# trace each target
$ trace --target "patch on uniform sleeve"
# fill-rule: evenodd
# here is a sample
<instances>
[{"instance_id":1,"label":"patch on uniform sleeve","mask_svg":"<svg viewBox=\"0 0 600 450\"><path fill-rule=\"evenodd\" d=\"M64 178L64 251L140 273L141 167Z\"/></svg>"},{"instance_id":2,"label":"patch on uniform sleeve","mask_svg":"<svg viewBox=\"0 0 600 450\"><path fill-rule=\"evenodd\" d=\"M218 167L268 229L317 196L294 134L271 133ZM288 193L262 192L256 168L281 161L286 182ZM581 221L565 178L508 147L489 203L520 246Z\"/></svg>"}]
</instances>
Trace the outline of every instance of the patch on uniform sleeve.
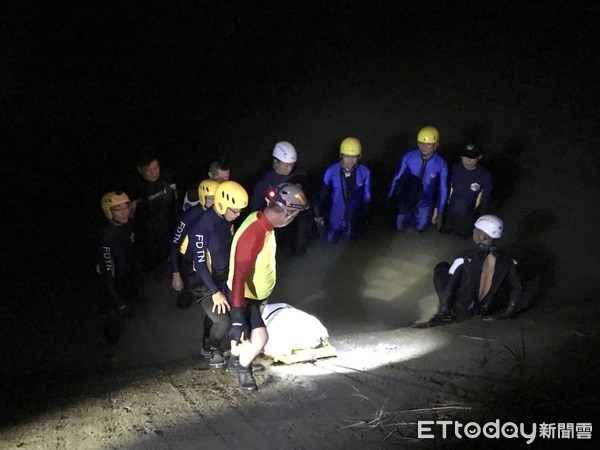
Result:
<instances>
[{"instance_id":1,"label":"patch on uniform sleeve","mask_svg":"<svg viewBox=\"0 0 600 450\"><path fill-rule=\"evenodd\" d=\"M454 274L458 267L460 267L464 262L464 258L458 258L456 259L455 259L452 265L449 270L449 274L452 275Z\"/></svg>"}]
</instances>

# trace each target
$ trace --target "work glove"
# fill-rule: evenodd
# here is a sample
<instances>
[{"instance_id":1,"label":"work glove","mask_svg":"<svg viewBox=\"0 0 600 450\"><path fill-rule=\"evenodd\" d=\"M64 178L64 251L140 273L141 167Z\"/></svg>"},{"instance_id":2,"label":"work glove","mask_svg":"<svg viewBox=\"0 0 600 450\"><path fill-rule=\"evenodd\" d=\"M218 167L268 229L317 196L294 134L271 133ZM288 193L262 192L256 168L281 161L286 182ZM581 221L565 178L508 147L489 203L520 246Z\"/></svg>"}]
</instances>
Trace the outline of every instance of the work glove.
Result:
<instances>
[{"instance_id":1,"label":"work glove","mask_svg":"<svg viewBox=\"0 0 600 450\"><path fill-rule=\"evenodd\" d=\"M244 314L244 309L240 307L232 307L230 311L231 321L231 326L229 332L229 336L231 341L235 341L239 345L242 339L246 340L250 339L250 335L251 331Z\"/></svg>"}]
</instances>

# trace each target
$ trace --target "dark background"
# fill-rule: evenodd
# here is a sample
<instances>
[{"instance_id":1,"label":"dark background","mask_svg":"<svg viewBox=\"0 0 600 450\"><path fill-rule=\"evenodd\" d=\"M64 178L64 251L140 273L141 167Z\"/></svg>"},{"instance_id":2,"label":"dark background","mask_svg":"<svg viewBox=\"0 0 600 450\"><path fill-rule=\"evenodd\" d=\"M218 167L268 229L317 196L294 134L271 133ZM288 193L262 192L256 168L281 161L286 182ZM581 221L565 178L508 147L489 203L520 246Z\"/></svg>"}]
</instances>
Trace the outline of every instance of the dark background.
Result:
<instances>
[{"instance_id":1,"label":"dark background","mask_svg":"<svg viewBox=\"0 0 600 450\"><path fill-rule=\"evenodd\" d=\"M534 228L551 216L554 229L544 247L556 264L557 304L561 294L572 293L570 300L584 304L597 298L597 246L598 140L598 5L579 7L566 2L411 2L268 2L264 3L180 2L136 6L83 2L41 6L33 2L14 2L4 7L0 63L2 78L3 163L0 169L5 186L2 255L2 366L7 373L5 388L45 372L72 373L79 369L63 358L72 346L86 342L89 325L94 319L89 300L95 289L95 238L103 219L99 204L102 193L119 188L134 169L136 153L147 146L159 152L181 190L205 176L208 162L220 152L232 158L232 176L248 187L269 165L271 148L279 140L290 140L298 150L301 163L319 179L324 168L336 160L340 140L354 134L364 142L364 161L373 171L378 209L400 154L413 145L418 128L430 123L439 127L442 137L441 153L451 161L466 139L483 144L486 150L485 163L494 173L496 183L494 209L507 214L507 223L515 229L532 204L541 210Z\"/></svg>"}]
</instances>

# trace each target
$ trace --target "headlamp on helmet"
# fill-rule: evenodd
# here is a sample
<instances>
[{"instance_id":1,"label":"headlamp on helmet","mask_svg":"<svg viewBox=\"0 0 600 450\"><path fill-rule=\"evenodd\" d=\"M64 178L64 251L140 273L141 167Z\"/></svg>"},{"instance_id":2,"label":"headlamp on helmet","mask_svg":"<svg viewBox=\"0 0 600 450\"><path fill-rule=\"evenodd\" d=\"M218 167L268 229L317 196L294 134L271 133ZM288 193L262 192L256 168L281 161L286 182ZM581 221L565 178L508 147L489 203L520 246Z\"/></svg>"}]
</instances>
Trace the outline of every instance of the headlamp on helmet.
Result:
<instances>
[{"instance_id":1,"label":"headlamp on helmet","mask_svg":"<svg viewBox=\"0 0 600 450\"><path fill-rule=\"evenodd\" d=\"M271 188L267 193L268 200L272 201L288 211L302 211L308 209L310 205L303 191L297 185L290 183L282 183L274 189Z\"/></svg>"}]
</instances>

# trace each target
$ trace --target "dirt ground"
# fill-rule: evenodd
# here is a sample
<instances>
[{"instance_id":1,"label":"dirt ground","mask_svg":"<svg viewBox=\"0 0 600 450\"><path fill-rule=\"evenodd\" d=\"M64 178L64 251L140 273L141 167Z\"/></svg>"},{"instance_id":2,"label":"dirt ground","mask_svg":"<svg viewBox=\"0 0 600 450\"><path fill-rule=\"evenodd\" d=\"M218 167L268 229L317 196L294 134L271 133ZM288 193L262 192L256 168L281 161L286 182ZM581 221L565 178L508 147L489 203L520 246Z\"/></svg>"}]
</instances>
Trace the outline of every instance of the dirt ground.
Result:
<instances>
[{"instance_id":1,"label":"dirt ground","mask_svg":"<svg viewBox=\"0 0 600 450\"><path fill-rule=\"evenodd\" d=\"M598 62L589 48L599 32L580 25L598 17L598 7L484 6L473 2L462 10L449 3L350 2L301 7L290 2L266 11L222 5L149 7L142 12L100 6L47 12L16 10L7 30L9 110L14 121L16 153L42 150L4 173L7 184L19 186L35 206L36 220L7 200L7 209L20 227L2 247L11 256L2 303L0 448L49 449L259 449L417 448L444 447L475 448L594 448L598 430L592 430L592 441L536 438L530 446L522 439L417 438L417 420L451 420L463 422L590 423L597 426L600 335L598 302L598 175ZM144 281L144 300L137 303L116 347L102 341L100 320L91 306L95 285L92 237L101 219L98 198L132 160L131 148L155 142L166 151L171 169L182 185L193 182L215 148L232 156L232 177L249 186L267 166L271 147L282 138L296 144L301 162L318 180L324 167L337 160L339 141L350 134L361 138L364 148L363 162L374 171L374 208L368 231L360 240L330 246L316 241L302 258L278 251L278 282L271 301L289 303L318 317L327 328L338 357L286 366L261 357L268 370L257 374L258 392L240 392L235 375L209 370L200 353L202 308L177 309L166 272ZM493 212L505 219L506 233L502 241L517 257L523 278L538 281L538 305L514 319L503 321L476 319L425 330L414 326L432 316L437 303L432 284L432 268L472 243L434 231L398 234L391 226L383 198L400 155L413 146L417 129L432 122L443 136L439 152L451 162L466 139L483 143L485 164L494 174ZM436 13L428 27L418 17L433 8ZM30 186L45 186L41 195ZM70 211L59 208L66 198Z\"/></svg>"}]
</instances>

